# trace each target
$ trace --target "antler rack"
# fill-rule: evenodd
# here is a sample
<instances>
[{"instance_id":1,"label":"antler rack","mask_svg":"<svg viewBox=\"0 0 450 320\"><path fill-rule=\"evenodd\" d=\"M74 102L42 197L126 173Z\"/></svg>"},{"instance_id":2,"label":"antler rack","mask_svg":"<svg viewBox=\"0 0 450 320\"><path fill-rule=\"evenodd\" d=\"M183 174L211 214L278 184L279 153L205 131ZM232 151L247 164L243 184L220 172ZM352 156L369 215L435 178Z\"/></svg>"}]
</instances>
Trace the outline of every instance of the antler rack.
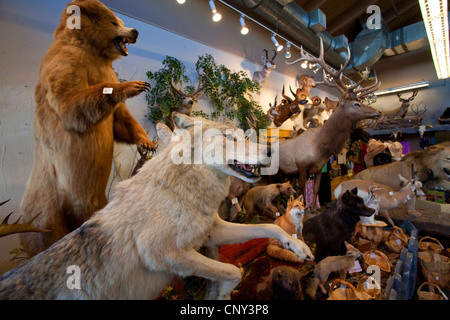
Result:
<instances>
[{"instance_id":1,"label":"antler rack","mask_svg":"<svg viewBox=\"0 0 450 320\"><path fill-rule=\"evenodd\" d=\"M3 220L0 225L0 237L3 237L12 234L16 233L31 232L51 232L51 230L46 230L40 229L31 225L32 222L38 217L40 213L33 217L30 221L23 223L19 224L20 216L15 223L9 224L8 223L10 217L14 211L10 213L3 219ZM10 199L0 203L0 207L9 201L10 201Z\"/></svg>"},{"instance_id":2,"label":"antler rack","mask_svg":"<svg viewBox=\"0 0 450 320\"><path fill-rule=\"evenodd\" d=\"M349 47L347 48L348 54L346 60L339 70L335 70L326 63L324 57L324 47L322 38L320 38L320 50L319 57L313 57L305 52L302 46L300 48L301 57L293 62L285 62L289 65L293 65L301 61L306 61L318 64L323 70L323 81L315 83L317 84L324 84L330 87L334 87L340 92L341 96L347 99L355 100L376 90L381 86L381 82L376 77L374 85L366 87L361 87L361 84L366 81L369 75L369 69L366 67L364 76L357 82L350 85L346 85L343 80L344 72L350 62L351 56L351 52ZM330 81L334 79L334 83Z\"/></svg>"}]
</instances>

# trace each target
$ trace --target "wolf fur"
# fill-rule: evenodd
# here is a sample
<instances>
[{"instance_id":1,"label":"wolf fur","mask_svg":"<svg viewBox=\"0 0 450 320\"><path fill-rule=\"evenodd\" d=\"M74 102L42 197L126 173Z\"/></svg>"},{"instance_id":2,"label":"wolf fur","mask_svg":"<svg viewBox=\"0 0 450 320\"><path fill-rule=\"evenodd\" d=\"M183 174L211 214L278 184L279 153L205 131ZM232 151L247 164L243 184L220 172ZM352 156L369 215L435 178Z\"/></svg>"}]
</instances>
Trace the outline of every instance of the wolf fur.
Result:
<instances>
[{"instance_id":1,"label":"wolf fur","mask_svg":"<svg viewBox=\"0 0 450 320\"><path fill-rule=\"evenodd\" d=\"M112 164L114 140L154 150L153 144L142 127L131 115L123 101L149 90L149 84L141 81L119 82L112 66L114 60L127 54L124 42L133 43L137 40L138 30L126 27L106 6L96 0L80 0L68 4L80 7L82 29L70 29L65 25L71 15L64 8L59 25L54 32L54 41L41 62L38 83L35 90L34 146L35 144L33 166L20 207L20 213L26 221L41 213L33 223L37 228L53 230L49 233L25 233L20 236L23 247L30 257L44 250L68 233L77 228L95 212L105 206L107 202L105 192ZM105 87L112 88L112 94L102 94Z\"/></svg>"},{"instance_id":2,"label":"wolf fur","mask_svg":"<svg viewBox=\"0 0 450 320\"><path fill-rule=\"evenodd\" d=\"M346 254L341 256L330 256L324 259L318 263L314 269L313 276L310 281L308 287L305 292L311 299L315 298L318 286L320 288L322 293L326 294L327 292L323 285L328 279L330 273L335 272L339 272L339 276L341 280L345 280L348 270L353 267L357 258L361 256L361 252L353 246L345 241L345 246L347 250Z\"/></svg>"},{"instance_id":3,"label":"wolf fur","mask_svg":"<svg viewBox=\"0 0 450 320\"><path fill-rule=\"evenodd\" d=\"M302 194L297 200L291 195L289 200L287 204L286 213L277 219L274 223L279 226L289 234L293 235L295 238L303 240L302 232L303 226L303 220L305 211L305 207ZM268 255L274 258L279 259L290 262L297 263L303 262L303 259L301 259L292 252L292 251L284 249L279 241L275 239L270 239L269 243L266 250Z\"/></svg>"},{"instance_id":4,"label":"wolf fur","mask_svg":"<svg viewBox=\"0 0 450 320\"><path fill-rule=\"evenodd\" d=\"M320 261L330 255L340 255L346 252L344 242L349 240L353 235L360 216L364 216L368 217L374 214L375 210L364 205L364 200L357 195L357 187L349 191L349 190L344 193L334 202L330 208L317 215L310 218L303 223L303 234L304 240L311 241L317 244L315 254L316 262Z\"/></svg>"},{"instance_id":5,"label":"wolf fur","mask_svg":"<svg viewBox=\"0 0 450 320\"><path fill-rule=\"evenodd\" d=\"M281 196L290 196L295 194L295 190L289 181L284 183L271 184L263 186L257 186L250 189L246 194L244 200L244 206L247 217L251 218L256 214L262 214L267 216L275 220L279 215L278 201Z\"/></svg>"},{"instance_id":6,"label":"wolf fur","mask_svg":"<svg viewBox=\"0 0 450 320\"><path fill-rule=\"evenodd\" d=\"M257 164L261 159L268 160L268 149L262 146L249 148L252 142L245 140L245 148L235 148L236 153L223 152L223 161L218 163L209 161L211 154L207 152L216 141L221 141L224 149L226 140L233 141L234 126L174 113L173 118L175 125L189 133L178 135L184 141L173 141L159 154L150 160L131 178L117 183L110 202L76 230L70 233L47 250L0 277L0 299L147 299L156 298L161 290L177 275L184 277L193 275L209 279L218 284L217 299L229 299L232 291L241 280L242 270L236 266L208 258L197 251L201 246L213 250L226 243L244 242L254 238L275 238L281 241L284 247L293 251L301 258L313 260L313 255L305 243L292 237L275 224L250 225L227 222L218 217L217 208L229 192L229 174L254 184L260 176L232 163ZM202 164L174 163L173 157L185 152L192 157L201 142ZM65 285L68 279L67 268L72 265L78 266L80 270L80 289L70 289ZM202 139L206 131L215 135L210 139ZM249 150L258 150L257 154L249 154Z\"/></svg>"}]
</instances>

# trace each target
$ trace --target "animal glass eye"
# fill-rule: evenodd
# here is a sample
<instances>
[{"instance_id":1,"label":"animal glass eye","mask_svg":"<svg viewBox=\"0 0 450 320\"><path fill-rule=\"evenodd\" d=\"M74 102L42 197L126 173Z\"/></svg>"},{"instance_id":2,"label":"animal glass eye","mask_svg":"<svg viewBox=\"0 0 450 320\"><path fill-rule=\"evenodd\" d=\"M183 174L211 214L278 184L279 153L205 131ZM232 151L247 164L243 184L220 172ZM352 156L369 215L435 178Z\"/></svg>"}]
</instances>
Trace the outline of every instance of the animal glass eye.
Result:
<instances>
[{"instance_id":1,"label":"animal glass eye","mask_svg":"<svg viewBox=\"0 0 450 320\"><path fill-rule=\"evenodd\" d=\"M354 106L360 108L361 108L361 107L360 103L355 103Z\"/></svg>"},{"instance_id":2,"label":"animal glass eye","mask_svg":"<svg viewBox=\"0 0 450 320\"><path fill-rule=\"evenodd\" d=\"M114 26L118 26L118 23L116 22L112 22L112 23Z\"/></svg>"}]
</instances>

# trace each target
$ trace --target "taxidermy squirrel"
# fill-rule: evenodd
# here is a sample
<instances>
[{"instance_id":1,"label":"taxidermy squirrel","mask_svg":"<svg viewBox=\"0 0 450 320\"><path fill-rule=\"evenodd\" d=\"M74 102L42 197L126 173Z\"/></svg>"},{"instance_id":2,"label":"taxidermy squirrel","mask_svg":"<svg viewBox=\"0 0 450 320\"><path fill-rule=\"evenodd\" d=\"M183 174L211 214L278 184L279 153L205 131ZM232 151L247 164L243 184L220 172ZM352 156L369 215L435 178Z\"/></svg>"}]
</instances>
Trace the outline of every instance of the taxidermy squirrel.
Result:
<instances>
[{"instance_id":1,"label":"taxidermy squirrel","mask_svg":"<svg viewBox=\"0 0 450 320\"><path fill-rule=\"evenodd\" d=\"M303 195L296 199L295 200L292 194L287 204L286 213L273 222L295 238L303 240L302 232L303 226L303 221L305 210ZM299 258L291 251L283 248L280 241L271 238L266 250L268 255L273 258L279 259L290 262L297 263L303 262L303 260Z\"/></svg>"},{"instance_id":2,"label":"taxidermy squirrel","mask_svg":"<svg viewBox=\"0 0 450 320\"><path fill-rule=\"evenodd\" d=\"M328 279L330 272L339 272L339 276L341 280L345 280L346 276L348 270L353 267L357 258L361 256L361 252L350 244L346 242L345 243L347 250L346 254L341 256L331 256L324 259L317 264L315 268L313 273L313 277L310 281L305 293L312 299L314 299L316 295L317 287L319 286L323 294L327 293L323 285Z\"/></svg>"}]
</instances>

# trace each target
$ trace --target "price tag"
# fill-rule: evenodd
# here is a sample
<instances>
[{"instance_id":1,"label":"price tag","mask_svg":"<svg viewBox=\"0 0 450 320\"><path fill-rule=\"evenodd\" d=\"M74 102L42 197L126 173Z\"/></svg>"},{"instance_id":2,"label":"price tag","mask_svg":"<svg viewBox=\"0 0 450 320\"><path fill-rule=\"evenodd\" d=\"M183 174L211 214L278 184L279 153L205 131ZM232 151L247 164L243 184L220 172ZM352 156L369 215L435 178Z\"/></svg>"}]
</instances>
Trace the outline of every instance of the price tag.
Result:
<instances>
[{"instance_id":1,"label":"price tag","mask_svg":"<svg viewBox=\"0 0 450 320\"><path fill-rule=\"evenodd\" d=\"M233 198L231 201L232 204L234 205L238 203L238 198Z\"/></svg>"},{"instance_id":2,"label":"price tag","mask_svg":"<svg viewBox=\"0 0 450 320\"><path fill-rule=\"evenodd\" d=\"M112 94L113 92L113 88L112 88L107 87L103 88L103 94Z\"/></svg>"}]
</instances>

